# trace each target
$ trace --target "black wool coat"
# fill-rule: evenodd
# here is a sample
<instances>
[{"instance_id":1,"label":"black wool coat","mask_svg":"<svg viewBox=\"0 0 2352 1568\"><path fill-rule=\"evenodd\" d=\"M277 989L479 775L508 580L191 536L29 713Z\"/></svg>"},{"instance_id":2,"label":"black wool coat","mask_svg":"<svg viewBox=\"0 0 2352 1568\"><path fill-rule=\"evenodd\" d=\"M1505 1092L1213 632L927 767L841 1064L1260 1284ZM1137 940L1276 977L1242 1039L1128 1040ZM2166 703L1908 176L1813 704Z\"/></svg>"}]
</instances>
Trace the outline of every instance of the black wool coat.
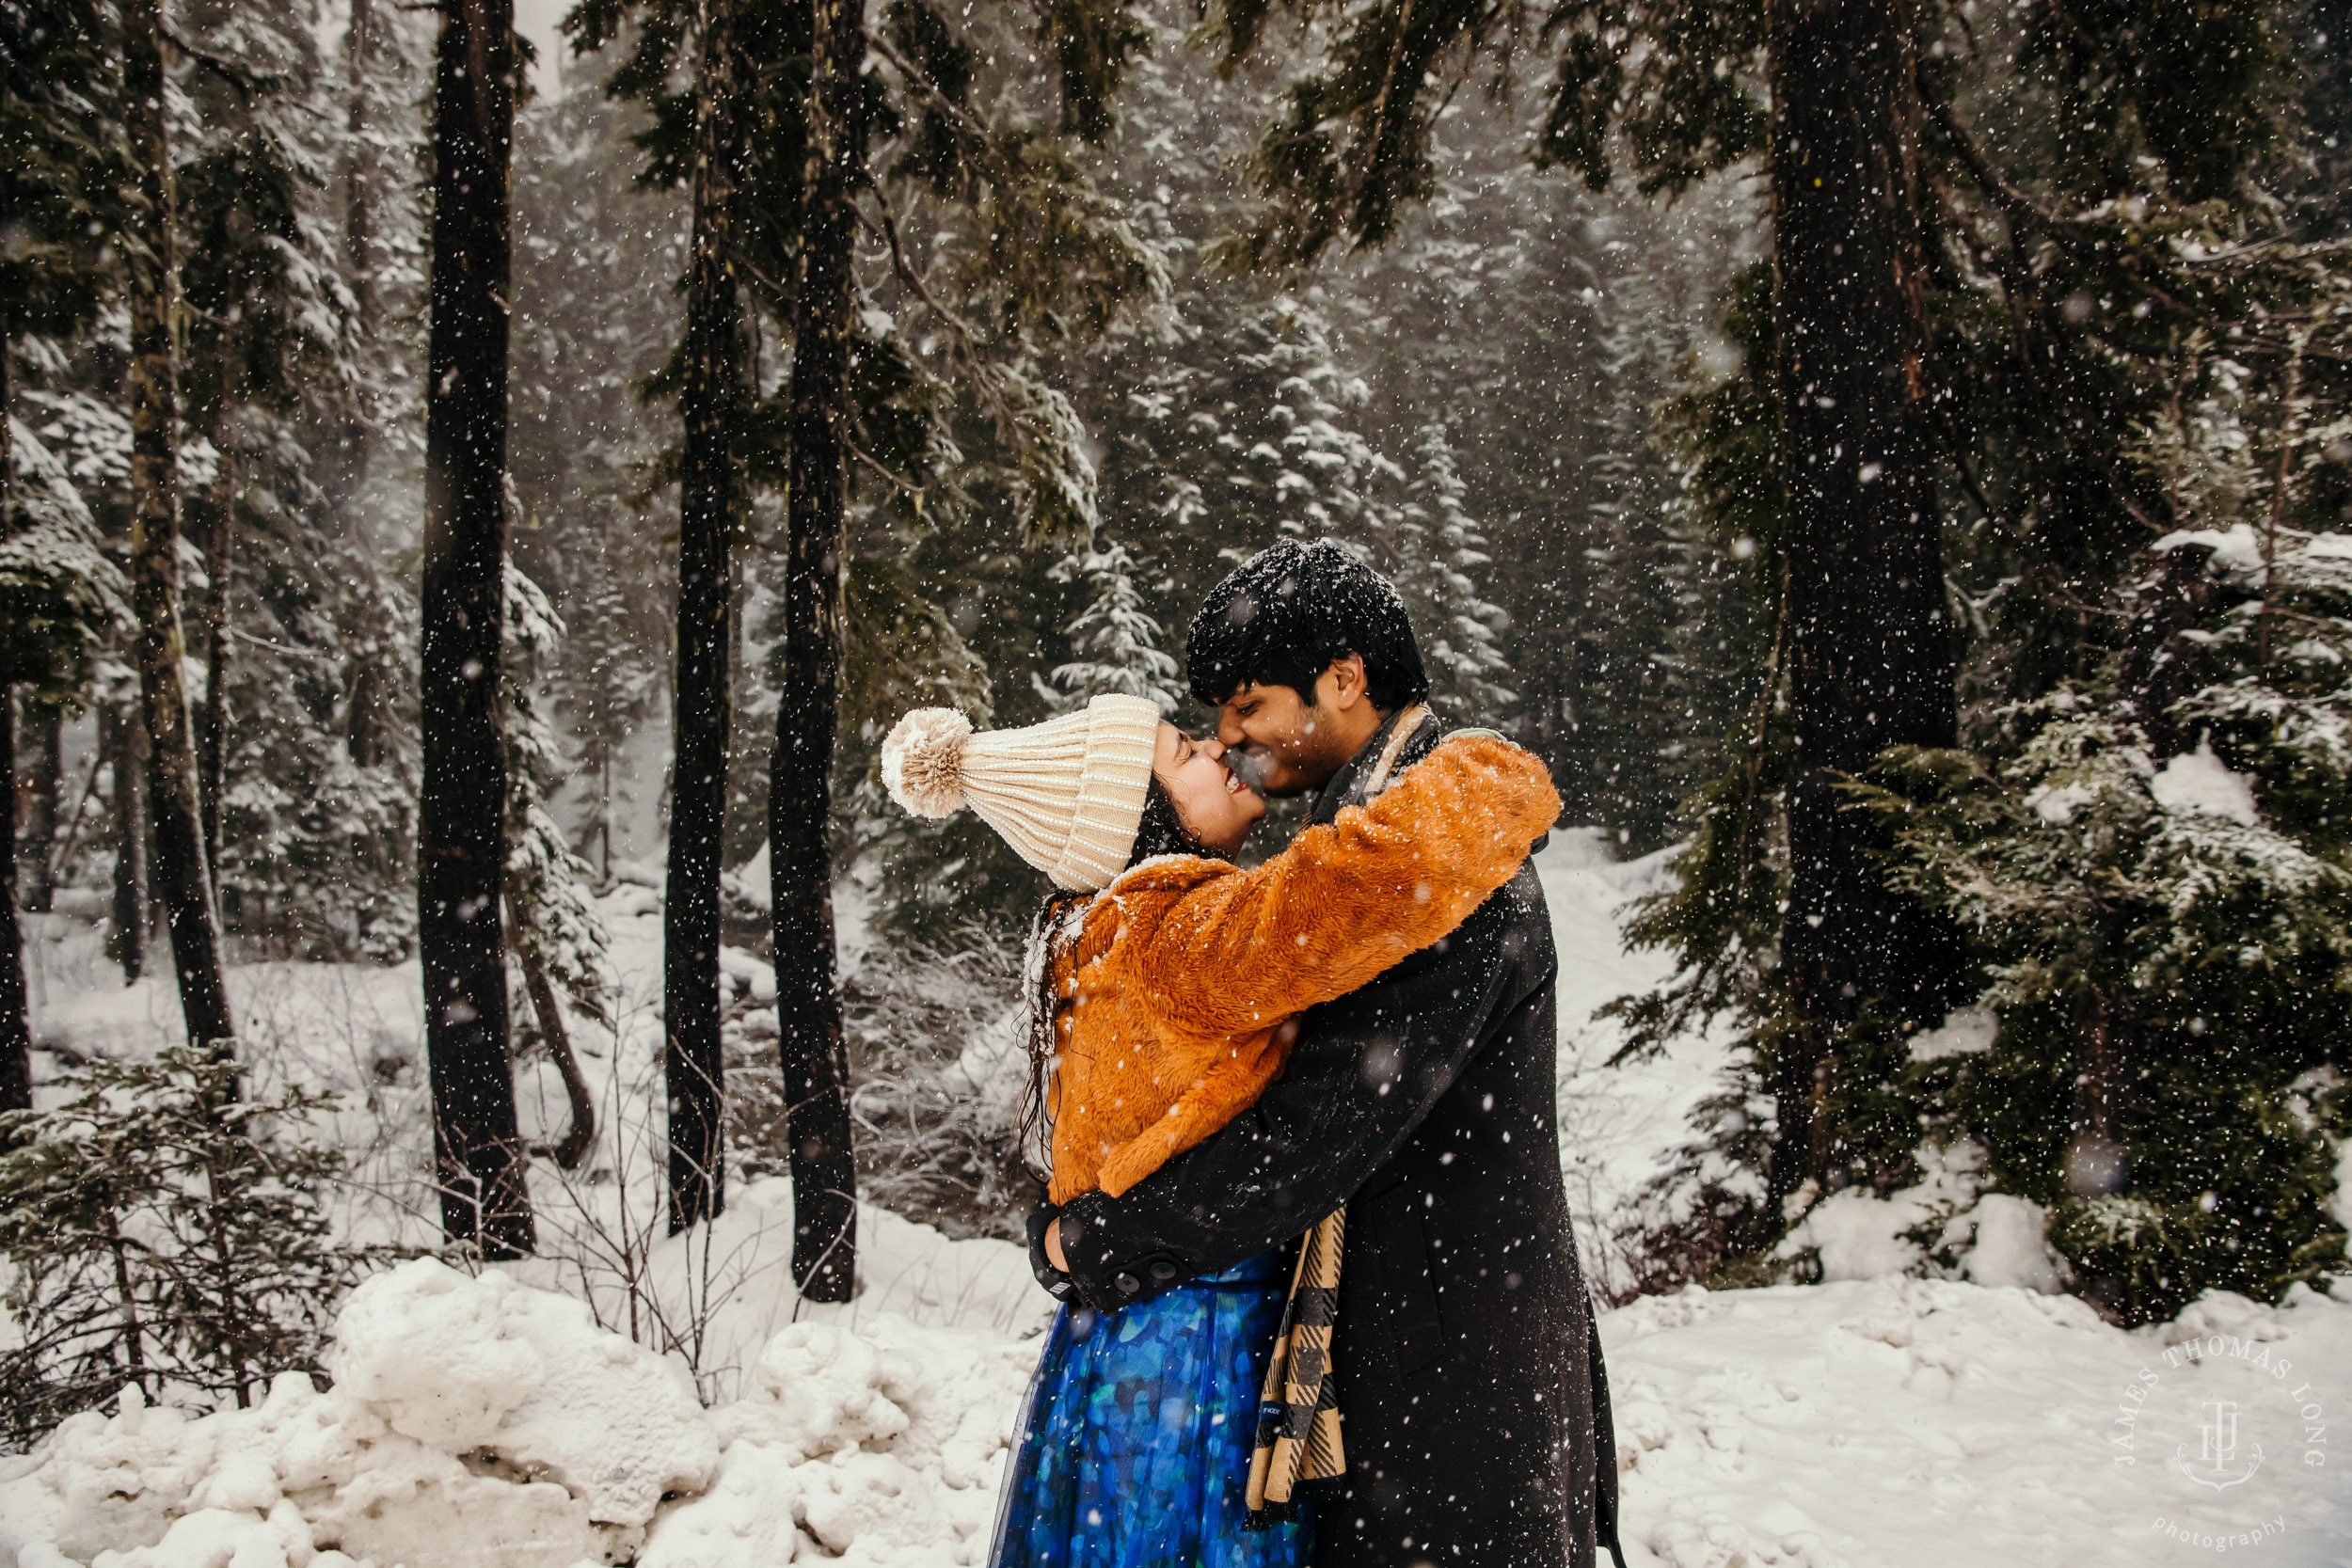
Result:
<instances>
[{"instance_id":1,"label":"black wool coat","mask_svg":"<svg viewBox=\"0 0 2352 1568\"><path fill-rule=\"evenodd\" d=\"M1401 1568L1420 1563L1484 1568L1592 1568L1601 1544L1617 1556L1615 1460L1602 1359L1567 1210L1556 1133L1556 958L1544 893L1529 864L1447 940L1406 960L1361 990L1307 1013L1285 1071L1255 1107L1115 1200L1096 1191L1032 1218L1033 1237L1057 1212L1074 1292L1097 1310L1114 1310L1295 1239L1343 1202L1348 1211L1333 1359L1349 1474L1314 1487L1313 1568ZM1361 798L1362 778L1388 740L1388 723L1320 796L1312 818L1324 823ZM1445 731L1429 718L1399 755L1398 768L1425 755Z\"/></svg>"}]
</instances>

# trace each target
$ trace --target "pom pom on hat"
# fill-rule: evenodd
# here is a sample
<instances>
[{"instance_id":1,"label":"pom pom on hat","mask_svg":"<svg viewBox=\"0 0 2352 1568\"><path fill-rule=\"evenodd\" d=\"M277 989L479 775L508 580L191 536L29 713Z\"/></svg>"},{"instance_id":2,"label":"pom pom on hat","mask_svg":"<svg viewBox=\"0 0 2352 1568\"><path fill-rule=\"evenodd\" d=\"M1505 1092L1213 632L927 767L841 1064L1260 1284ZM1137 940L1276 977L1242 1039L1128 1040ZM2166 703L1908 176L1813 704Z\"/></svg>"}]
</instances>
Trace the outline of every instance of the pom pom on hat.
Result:
<instances>
[{"instance_id":1,"label":"pom pom on hat","mask_svg":"<svg viewBox=\"0 0 2352 1568\"><path fill-rule=\"evenodd\" d=\"M894 727L882 745L881 755L882 777L888 793L906 810L923 817L945 818L965 805L962 773L965 746L975 732L972 724L962 714L946 708L924 708L912 711Z\"/></svg>"}]
</instances>

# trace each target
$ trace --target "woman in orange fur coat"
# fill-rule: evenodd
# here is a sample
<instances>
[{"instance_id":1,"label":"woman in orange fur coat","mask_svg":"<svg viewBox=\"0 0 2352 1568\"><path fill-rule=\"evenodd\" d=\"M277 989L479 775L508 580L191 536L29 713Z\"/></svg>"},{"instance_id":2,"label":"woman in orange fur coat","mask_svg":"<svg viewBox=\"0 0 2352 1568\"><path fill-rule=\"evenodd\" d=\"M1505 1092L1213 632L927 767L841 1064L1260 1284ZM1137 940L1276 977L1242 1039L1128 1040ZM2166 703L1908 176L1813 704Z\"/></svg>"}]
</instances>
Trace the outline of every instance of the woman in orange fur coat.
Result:
<instances>
[{"instance_id":1,"label":"woman in orange fur coat","mask_svg":"<svg viewBox=\"0 0 2352 1568\"><path fill-rule=\"evenodd\" d=\"M884 782L903 806L932 817L970 805L1054 881L1032 951L1031 1114L1050 1125L1050 1193L1057 1203L1097 1187L1116 1196L1245 1110L1280 1071L1301 1011L1357 990L1406 956L1443 939L1512 876L1556 817L1560 803L1541 761L1487 731L1453 736L1374 799L1248 870L1229 862L1266 807L1223 763L1220 745L1185 736L1142 699L1104 696L1082 711L1025 730L976 734L961 716L936 708L910 714L884 742ZM1208 1568L1297 1568L1308 1557L1307 1514L1245 1532L1245 1493L1261 1386L1284 1300L1284 1259L1271 1252L1112 1314L1064 1307L1048 1337L1012 1460L993 1559L995 1568L1138 1568L1175 1561Z\"/></svg>"}]
</instances>

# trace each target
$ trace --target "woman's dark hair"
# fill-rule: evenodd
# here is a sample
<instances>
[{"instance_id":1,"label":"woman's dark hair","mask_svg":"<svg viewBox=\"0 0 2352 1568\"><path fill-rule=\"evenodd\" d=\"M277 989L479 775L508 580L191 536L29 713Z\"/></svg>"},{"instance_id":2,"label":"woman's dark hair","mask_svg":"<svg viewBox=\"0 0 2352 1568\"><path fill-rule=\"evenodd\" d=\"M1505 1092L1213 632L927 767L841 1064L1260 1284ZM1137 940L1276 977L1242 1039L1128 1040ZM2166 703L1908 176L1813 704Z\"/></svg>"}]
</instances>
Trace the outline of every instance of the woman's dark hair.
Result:
<instances>
[{"instance_id":1,"label":"woman's dark hair","mask_svg":"<svg viewBox=\"0 0 2352 1568\"><path fill-rule=\"evenodd\" d=\"M1057 992L1055 978L1060 948L1075 932L1066 928L1070 912L1091 901L1096 894L1056 889L1045 898L1033 922L1028 951L1033 970L1025 1042L1028 1069L1017 1130L1018 1147L1039 1180L1049 1180L1050 1172L1037 1168L1034 1141L1039 1131L1051 1126L1052 1115L1046 1102L1048 1079L1056 1048L1056 1022L1068 999ZM1184 823L1174 801L1155 775L1149 782L1129 867L1166 854L1217 858Z\"/></svg>"},{"instance_id":2,"label":"woman's dark hair","mask_svg":"<svg viewBox=\"0 0 2352 1568\"><path fill-rule=\"evenodd\" d=\"M1286 539L1236 567L1209 593L1188 627L1186 654L1189 687L1194 697L1215 708L1247 684L1288 686L1312 706L1316 680L1333 661L1353 653L1363 659L1367 692L1375 705L1387 713L1427 698L1431 687L1405 605L1395 586L1345 546L1329 539L1308 545Z\"/></svg>"}]
</instances>

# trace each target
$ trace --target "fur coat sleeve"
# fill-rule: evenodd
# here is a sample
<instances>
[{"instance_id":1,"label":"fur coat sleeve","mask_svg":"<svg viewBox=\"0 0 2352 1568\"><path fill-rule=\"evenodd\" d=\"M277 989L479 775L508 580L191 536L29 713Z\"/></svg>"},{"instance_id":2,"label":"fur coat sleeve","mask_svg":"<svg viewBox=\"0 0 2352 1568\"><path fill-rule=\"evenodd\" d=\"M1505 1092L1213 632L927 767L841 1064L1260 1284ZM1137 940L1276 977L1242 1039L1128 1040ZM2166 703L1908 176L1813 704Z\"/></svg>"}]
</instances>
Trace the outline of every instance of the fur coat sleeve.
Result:
<instances>
[{"instance_id":1,"label":"fur coat sleeve","mask_svg":"<svg viewBox=\"0 0 2352 1568\"><path fill-rule=\"evenodd\" d=\"M1095 905L1057 965L1067 1005L1057 1021L1051 1196L1057 1204L1096 1187L1115 1196L1247 1108L1280 1071L1290 1042L1282 1025L1308 1008L1349 993L1454 930L1515 872L1561 809L1546 768L1532 753L1489 735L1450 737L1374 800L1304 832L1285 851L1250 869L1187 856L1151 862L1126 872Z\"/></svg>"}]
</instances>

